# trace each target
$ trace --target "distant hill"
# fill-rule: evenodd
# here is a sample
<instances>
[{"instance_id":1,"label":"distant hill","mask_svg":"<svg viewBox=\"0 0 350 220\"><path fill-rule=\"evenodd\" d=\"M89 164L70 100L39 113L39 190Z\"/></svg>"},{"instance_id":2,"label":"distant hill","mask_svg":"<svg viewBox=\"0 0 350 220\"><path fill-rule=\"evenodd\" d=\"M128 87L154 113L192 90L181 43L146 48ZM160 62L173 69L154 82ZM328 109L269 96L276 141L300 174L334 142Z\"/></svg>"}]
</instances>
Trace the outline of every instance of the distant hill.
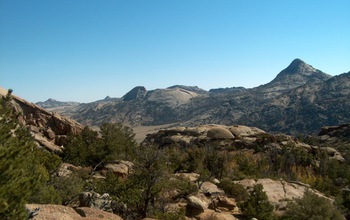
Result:
<instances>
[{"instance_id":1,"label":"distant hill","mask_svg":"<svg viewBox=\"0 0 350 220\"><path fill-rule=\"evenodd\" d=\"M44 108L50 108L66 106L76 106L80 104L79 102L63 102L55 100L56 99L49 98L49 99L43 102L39 102L35 103L35 104Z\"/></svg>"},{"instance_id":2,"label":"distant hill","mask_svg":"<svg viewBox=\"0 0 350 220\"><path fill-rule=\"evenodd\" d=\"M175 85L164 89L149 90L141 86L136 87L119 99L107 99L89 103L77 105L59 109L61 114L69 116L83 124L90 125L100 125L105 122L119 122L134 126L143 126L173 124L188 126L194 126L211 123L228 125L239 124L259 127L269 132L282 132L291 134L300 133L315 133L323 126L343 124L350 122L350 115L348 110L350 106L350 72L333 77L311 66L300 59L295 59L269 83L250 89L239 87L212 89L207 91L194 86Z\"/></svg>"},{"instance_id":3,"label":"distant hill","mask_svg":"<svg viewBox=\"0 0 350 220\"><path fill-rule=\"evenodd\" d=\"M242 87L231 87L229 88L221 88L211 89L210 88L209 93L224 93L239 92L243 92L247 90L246 88Z\"/></svg>"}]
</instances>

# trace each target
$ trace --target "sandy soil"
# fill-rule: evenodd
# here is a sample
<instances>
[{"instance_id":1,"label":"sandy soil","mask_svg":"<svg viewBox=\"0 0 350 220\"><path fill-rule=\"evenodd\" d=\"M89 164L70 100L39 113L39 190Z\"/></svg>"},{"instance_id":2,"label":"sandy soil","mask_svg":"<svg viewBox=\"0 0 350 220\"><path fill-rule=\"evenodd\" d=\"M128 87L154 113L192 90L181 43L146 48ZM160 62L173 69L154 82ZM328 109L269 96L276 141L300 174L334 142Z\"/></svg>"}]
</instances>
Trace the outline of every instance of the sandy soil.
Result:
<instances>
[{"instance_id":1,"label":"sandy soil","mask_svg":"<svg viewBox=\"0 0 350 220\"><path fill-rule=\"evenodd\" d=\"M167 128L172 127L175 125L173 124L164 124L166 125L152 126L142 126L132 127L133 130L135 134L135 138L138 143L140 143L144 140L148 133L149 134L150 134L158 132L159 130Z\"/></svg>"}]
</instances>

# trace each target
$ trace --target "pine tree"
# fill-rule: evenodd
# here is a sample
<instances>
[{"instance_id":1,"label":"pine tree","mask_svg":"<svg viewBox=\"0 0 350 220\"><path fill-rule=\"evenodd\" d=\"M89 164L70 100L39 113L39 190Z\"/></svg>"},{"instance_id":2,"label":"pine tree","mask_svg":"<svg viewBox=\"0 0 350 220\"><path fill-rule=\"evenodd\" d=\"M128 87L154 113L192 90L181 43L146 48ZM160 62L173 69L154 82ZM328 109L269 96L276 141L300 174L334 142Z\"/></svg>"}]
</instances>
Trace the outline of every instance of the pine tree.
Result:
<instances>
[{"instance_id":1,"label":"pine tree","mask_svg":"<svg viewBox=\"0 0 350 220\"><path fill-rule=\"evenodd\" d=\"M253 188L248 199L244 202L239 204L240 207L242 212L250 219L252 218L256 218L260 220L269 220L274 219L274 215L273 212L274 208L273 207L268 200L268 198L266 194L263 190L263 186L260 184L256 184Z\"/></svg>"},{"instance_id":2,"label":"pine tree","mask_svg":"<svg viewBox=\"0 0 350 220\"><path fill-rule=\"evenodd\" d=\"M100 128L100 132L94 131L86 126L81 133L70 137L67 146L65 146L64 159L65 161L76 165L85 166L90 166L95 167L107 162L109 162L118 159L126 159L130 160L132 156L136 143L134 139L134 135L131 129L121 124L105 123Z\"/></svg>"},{"instance_id":3,"label":"pine tree","mask_svg":"<svg viewBox=\"0 0 350 220\"><path fill-rule=\"evenodd\" d=\"M4 98L0 98L0 219L23 219L26 217L25 204L27 203L31 196L40 191L40 187L48 181L49 177L49 169L55 169L59 162L51 157L51 155L41 152L37 147L32 136L26 128L20 125L17 120L17 116L12 109L10 105L10 94ZM47 161L42 161L38 155L44 155L42 154L48 155ZM55 165L53 165L52 161L56 161Z\"/></svg>"}]
</instances>

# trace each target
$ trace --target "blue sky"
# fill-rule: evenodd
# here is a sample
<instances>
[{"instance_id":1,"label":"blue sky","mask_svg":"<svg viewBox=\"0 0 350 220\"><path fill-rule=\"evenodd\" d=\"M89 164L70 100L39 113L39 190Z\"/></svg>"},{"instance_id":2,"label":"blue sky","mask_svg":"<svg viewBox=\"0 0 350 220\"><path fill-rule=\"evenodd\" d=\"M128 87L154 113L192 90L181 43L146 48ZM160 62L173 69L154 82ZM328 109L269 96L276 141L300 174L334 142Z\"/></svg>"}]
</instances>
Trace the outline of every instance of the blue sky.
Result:
<instances>
[{"instance_id":1,"label":"blue sky","mask_svg":"<svg viewBox=\"0 0 350 220\"><path fill-rule=\"evenodd\" d=\"M142 85L149 89L164 88L177 84L198 86L204 89L239 86L254 87L270 81L295 58L300 58L314 67L332 75L336 75L350 71L350 0L317 1L305 0L282 1L278 0L132 0L0 0L0 86L13 89L14 93L32 102L43 101L49 98L65 101L89 102L103 98L108 95L112 97L121 97L135 86Z\"/></svg>"}]
</instances>

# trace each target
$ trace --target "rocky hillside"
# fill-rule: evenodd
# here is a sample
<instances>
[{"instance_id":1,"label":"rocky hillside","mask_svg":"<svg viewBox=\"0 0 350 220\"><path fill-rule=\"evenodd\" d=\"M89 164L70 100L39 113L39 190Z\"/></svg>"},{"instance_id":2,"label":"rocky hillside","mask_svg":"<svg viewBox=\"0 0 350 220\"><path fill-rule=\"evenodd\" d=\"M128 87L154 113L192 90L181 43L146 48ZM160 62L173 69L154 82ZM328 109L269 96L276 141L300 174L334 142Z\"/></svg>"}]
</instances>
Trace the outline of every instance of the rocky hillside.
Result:
<instances>
[{"instance_id":1,"label":"rocky hillside","mask_svg":"<svg viewBox=\"0 0 350 220\"><path fill-rule=\"evenodd\" d=\"M310 155L314 155L321 151L326 153L331 158L343 162L344 160L340 152L333 148L329 147L320 147L311 145L301 142L293 137L282 134L276 135L270 134L256 127L249 127L241 125L229 126L211 124L209 125L203 125L196 127L179 127L160 130L159 132L153 134L149 134L142 144L145 145L155 145L161 148L172 146L179 146L182 148L186 148L196 146L200 147L211 146L215 146L220 149L239 150L243 149L245 150L249 149L255 152L266 152L276 148L280 150L284 147L290 147L298 149Z\"/></svg>"},{"instance_id":2,"label":"rocky hillside","mask_svg":"<svg viewBox=\"0 0 350 220\"><path fill-rule=\"evenodd\" d=\"M18 114L20 124L28 127L35 139L38 144L42 146L51 151L62 151L61 146L66 144L68 134L76 134L80 132L84 128L80 124L70 119L63 117L56 113L50 112L39 106L29 102L15 95L11 94L11 104L14 109ZM8 93L8 91L0 87L0 96L5 97Z\"/></svg>"},{"instance_id":3,"label":"rocky hillside","mask_svg":"<svg viewBox=\"0 0 350 220\"><path fill-rule=\"evenodd\" d=\"M267 130L275 132L294 133L306 133L318 131L322 126L331 125L336 125L349 123L350 119L350 112L347 110L350 109L350 72L330 78L329 80L309 83L298 87L277 97L269 102L264 103L253 112L243 117L241 122L245 121L249 124L253 124Z\"/></svg>"},{"instance_id":4,"label":"rocky hillside","mask_svg":"<svg viewBox=\"0 0 350 220\"><path fill-rule=\"evenodd\" d=\"M229 126L211 124L194 127L179 127L160 130L158 133L148 135L144 142L142 143L145 147L150 145L157 146L162 149L167 149L175 147L179 148L183 151L187 151L192 152L193 148L206 149L214 148L225 153L226 158L238 158L235 163L227 163L224 167L231 166L228 172L242 166L245 172L258 176L258 178L240 178L239 172L234 172L233 176L241 180L234 181L235 184L241 185L249 191L257 184L261 184L267 195L269 201L274 207L274 212L279 215L285 212L288 202L304 197L306 190L330 201L334 199L326 197L318 191L311 188L309 184L314 184L316 178L310 168L313 167L317 170L322 166L323 160L321 155L325 155L331 161L342 164L347 162L339 151L327 145L320 147L315 145L307 144L294 137L282 134L276 135L270 134L256 127L249 127L241 125ZM214 182L205 182L205 185L199 188L201 192L188 198L187 207L191 206L197 210L195 218L200 220L202 216L211 215L217 211L228 207L230 200L233 207L238 204L226 197L229 195L229 188L219 188L225 186L222 184L218 184ZM324 127L320 133L320 137L323 141L338 140L342 140L349 128L349 124L335 127ZM268 158L269 168L273 172L277 171L279 180L274 180L264 177L268 172L261 158ZM181 174L190 178L194 182L201 176L198 174ZM299 180L303 179L303 181L286 181L287 176L294 178L298 175ZM215 209L215 202L219 203L225 203L225 206ZM238 213L238 208L230 208L232 213ZM214 157L215 153L211 150L209 154ZM282 166L273 168L276 164L280 164ZM339 182L345 179L339 178ZM246 167L252 166L251 170ZM234 214L235 218L239 216Z\"/></svg>"},{"instance_id":5,"label":"rocky hillside","mask_svg":"<svg viewBox=\"0 0 350 220\"><path fill-rule=\"evenodd\" d=\"M173 124L192 126L211 123L228 125L237 124L242 124L259 127L270 132L280 132L292 134L299 133L316 133L322 126L331 125L336 125L349 122L350 118L348 111L350 103L349 95L350 85L350 73L346 73L333 77L315 68L299 59L295 59L290 65L279 73L271 82L252 89L246 89L242 87L237 87L222 89L214 89L206 91L196 87L176 85L165 89L148 90L141 86L134 88L120 99L108 99L80 105L73 107L50 109L71 117L83 124L92 125L100 125L105 122L120 122L132 126L143 126Z\"/></svg>"}]
</instances>

